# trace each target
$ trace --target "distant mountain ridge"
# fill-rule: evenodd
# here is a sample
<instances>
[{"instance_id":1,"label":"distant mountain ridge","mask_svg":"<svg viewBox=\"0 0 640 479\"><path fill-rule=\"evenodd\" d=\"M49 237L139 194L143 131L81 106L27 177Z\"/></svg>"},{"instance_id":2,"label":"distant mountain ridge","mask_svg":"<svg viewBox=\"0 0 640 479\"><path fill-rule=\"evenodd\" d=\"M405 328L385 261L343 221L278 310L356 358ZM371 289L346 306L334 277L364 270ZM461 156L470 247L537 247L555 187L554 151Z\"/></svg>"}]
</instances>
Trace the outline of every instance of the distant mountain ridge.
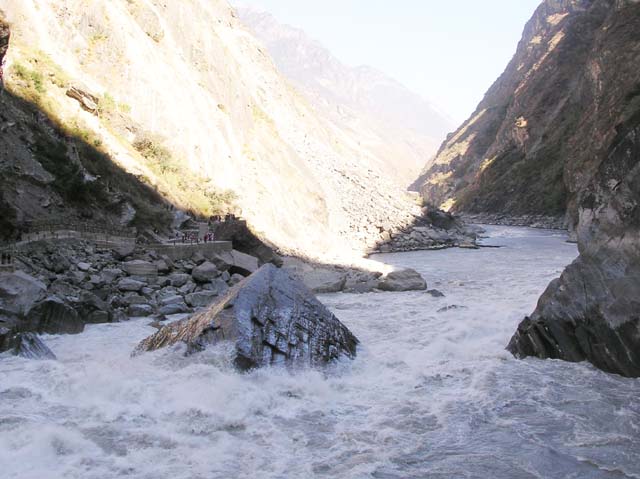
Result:
<instances>
[{"instance_id":1,"label":"distant mountain ridge","mask_svg":"<svg viewBox=\"0 0 640 479\"><path fill-rule=\"evenodd\" d=\"M344 127L360 130L361 136L376 151L387 149L388 164L396 171L400 167L407 185L414 180L426 159L435 154L438 145L453 127L452 120L432 104L387 75L369 66L350 67L344 64L319 42L310 38L303 30L279 23L270 13L250 7L238 7L237 11L241 20L267 47L279 70L289 79L311 100L315 107L329 112L334 120Z\"/></svg>"}]
</instances>

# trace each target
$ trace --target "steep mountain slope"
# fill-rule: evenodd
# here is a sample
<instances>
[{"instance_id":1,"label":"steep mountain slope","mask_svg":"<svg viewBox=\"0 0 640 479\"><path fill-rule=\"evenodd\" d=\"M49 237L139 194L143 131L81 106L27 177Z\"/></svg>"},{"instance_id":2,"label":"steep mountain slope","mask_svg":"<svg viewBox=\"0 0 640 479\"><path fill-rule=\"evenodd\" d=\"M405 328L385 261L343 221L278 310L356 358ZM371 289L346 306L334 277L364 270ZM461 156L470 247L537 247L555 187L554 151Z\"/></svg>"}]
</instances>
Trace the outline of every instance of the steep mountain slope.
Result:
<instances>
[{"instance_id":1,"label":"steep mountain slope","mask_svg":"<svg viewBox=\"0 0 640 479\"><path fill-rule=\"evenodd\" d=\"M113 165L155 189L171 204L208 216L234 202L256 232L285 250L327 257L379 241L383 230L410 221L416 208L412 199L387 178L378 158L358 144L358 137L320 114L282 77L260 45L237 20L232 9L222 0L187 0L175 3L147 0L0 0L14 31L5 76L10 93L27 100L56 120L65 135L78 137L100 150ZM8 214L17 222L51 215L44 203L18 201L20 188L9 181L2 188ZM82 182L111 191L120 187L106 172L100 177L84 174ZM17 134L19 154L38 163L30 139ZM118 206L123 224L130 224L137 206L126 202ZM7 158L7 171L16 153Z\"/></svg>"},{"instance_id":2,"label":"steep mountain slope","mask_svg":"<svg viewBox=\"0 0 640 479\"><path fill-rule=\"evenodd\" d=\"M607 2L588 0L550 0L543 2L527 25L515 55L503 74L489 90L473 115L442 146L435 160L429 164L418 182L427 201L439 205L443 204L457 211L562 216L568 209L570 227L577 223L577 197L591 179L608 147L611 132L624 109L623 98L633 91L638 70L637 65L627 61L630 54L621 48L630 42L603 44L603 31L611 10L633 2Z\"/></svg>"},{"instance_id":3,"label":"steep mountain slope","mask_svg":"<svg viewBox=\"0 0 640 479\"><path fill-rule=\"evenodd\" d=\"M433 202L447 202L458 210L489 212L562 214L567 207L571 224L575 225L581 255L545 292L531 318L524 319L508 348L519 357L531 355L577 361L588 360L601 369L629 376L640 376L640 4L637 0L545 0L527 26L516 56L505 73L487 94L473 118L463 125L443 146L435 162L427 172L424 193Z\"/></svg>"},{"instance_id":4,"label":"steep mountain slope","mask_svg":"<svg viewBox=\"0 0 640 479\"><path fill-rule=\"evenodd\" d=\"M320 44L310 38L302 30L281 24L269 13L250 7L238 8L239 17L267 47L280 71L296 85L311 101L316 108L329 116L344 129L352 130L358 137L361 145L382 160L380 166L406 185L414 181L426 158L435 154L438 145L454 125L449 118L428 102L399 83L373 68L364 66L352 68L342 63Z\"/></svg>"}]
</instances>

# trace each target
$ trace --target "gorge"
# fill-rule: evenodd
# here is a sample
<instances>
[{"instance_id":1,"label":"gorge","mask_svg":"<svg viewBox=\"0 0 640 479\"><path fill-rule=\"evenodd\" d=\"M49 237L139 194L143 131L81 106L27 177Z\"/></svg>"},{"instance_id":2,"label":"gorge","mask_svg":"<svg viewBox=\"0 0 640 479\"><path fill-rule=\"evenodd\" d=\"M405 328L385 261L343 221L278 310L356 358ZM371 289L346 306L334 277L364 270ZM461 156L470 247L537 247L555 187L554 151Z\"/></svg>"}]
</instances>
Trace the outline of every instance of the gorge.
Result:
<instances>
[{"instance_id":1,"label":"gorge","mask_svg":"<svg viewBox=\"0 0 640 479\"><path fill-rule=\"evenodd\" d=\"M266 12L232 7L222 0L0 0L0 52L4 83L0 96L0 264L0 464L8 478L292 477L407 478L441 477L600 478L639 477L640 371L640 3L636 0L543 0L527 24L514 57L468 120L436 147L450 126L446 115L390 77L367 67L349 68L301 30L280 24Z\"/></svg>"}]
</instances>

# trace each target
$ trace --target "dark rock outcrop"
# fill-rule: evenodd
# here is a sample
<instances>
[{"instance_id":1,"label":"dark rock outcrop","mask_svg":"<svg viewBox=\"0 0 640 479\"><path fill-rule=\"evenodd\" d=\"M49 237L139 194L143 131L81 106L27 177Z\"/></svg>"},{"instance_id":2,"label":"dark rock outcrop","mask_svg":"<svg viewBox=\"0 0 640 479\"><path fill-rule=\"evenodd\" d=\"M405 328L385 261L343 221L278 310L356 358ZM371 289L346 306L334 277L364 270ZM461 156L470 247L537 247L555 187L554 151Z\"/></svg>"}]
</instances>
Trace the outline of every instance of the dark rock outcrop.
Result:
<instances>
[{"instance_id":1,"label":"dark rock outcrop","mask_svg":"<svg viewBox=\"0 0 640 479\"><path fill-rule=\"evenodd\" d=\"M28 359L45 360L43 359L52 360L57 359L55 355L37 335L32 333L21 333L15 336L15 345L12 351L14 355Z\"/></svg>"},{"instance_id":2,"label":"dark rock outcrop","mask_svg":"<svg viewBox=\"0 0 640 479\"><path fill-rule=\"evenodd\" d=\"M454 211L540 218L567 215L567 223L577 238L581 256L543 294L534 313L522 322L507 348L518 357L531 356L579 361L588 360L601 369L629 376L640 376L640 2L633 0L544 0L527 25L513 60L479 105L473 116L447 139L419 182L426 201L436 204L447 203Z\"/></svg>"},{"instance_id":3,"label":"dark rock outcrop","mask_svg":"<svg viewBox=\"0 0 640 479\"><path fill-rule=\"evenodd\" d=\"M583 193L580 205L581 222L578 234L581 256L566 269L560 278L549 285L532 317L523 320L507 348L518 357L532 356L579 361L587 360L603 370L633 377L640 377L640 110L627 124L618 126L619 134L589 188Z\"/></svg>"},{"instance_id":4,"label":"dark rock outcrop","mask_svg":"<svg viewBox=\"0 0 640 479\"><path fill-rule=\"evenodd\" d=\"M74 308L61 299L55 296L51 296L36 304L26 317L20 328L26 331L34 331L39 333L56 334L76 334L81 333L84 329L84 323Z\"/></svg>"},{"instance_id":5,"label":"dark rock outcrop","mask_svg":"<svg viewBox=\"0 0 640 479\"><path fill-rule=\"evenodd\" d=\"M85 111L95 114L98 112L99 104L99 99L94 95L88 91L86 87L83 87L78 85L74 85L69 88L66 93L67 96L76 100Z\"/></svg>"},{"instance_id":6,"label":"dark rock outcrop","mask_svg":"<svg viewBox=\"0 0 640 479\"><path fill-rule=\"evenodd\" d=\"M228 293L212 306L188 319L168 325L139 344L133 354L154 350L180 343L187 343L187 353L197 352L218 341L233 341L237 353L236 364L242 370L274 364L293 365L320 365L344 356L351 358L355 357L358 340L302 283L291 278L285 271L267 263L255 273L231 289Z\"/></svg>"}]
</instances>

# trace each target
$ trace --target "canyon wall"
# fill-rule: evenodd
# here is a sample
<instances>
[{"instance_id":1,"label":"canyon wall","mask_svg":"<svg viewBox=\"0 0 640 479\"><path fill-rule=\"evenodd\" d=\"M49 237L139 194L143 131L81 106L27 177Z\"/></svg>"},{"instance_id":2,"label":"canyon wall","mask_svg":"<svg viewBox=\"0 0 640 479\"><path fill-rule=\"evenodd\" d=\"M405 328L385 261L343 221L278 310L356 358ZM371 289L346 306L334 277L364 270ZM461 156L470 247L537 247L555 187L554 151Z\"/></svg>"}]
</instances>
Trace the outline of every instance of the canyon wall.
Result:
<instances>
[{"instance_id":1,"label":"canyon wall","mask_svg":"<svg viewBox=\"0 0 640 479\"><path fill-rule=\"evenodd\" d=\"M386 174L385 159L360 145L356 132L346 130L318 111L278 71L264 47L239 22L233 9L224 1L187 0L173 3L154 0L0 0L13 32L4 74L8 93L33 105L62 129L56 140L77 139L100 152L114 167L97 170L85 153L71 146L56 165L75 163L80 172L78 184L92 191L103 189L109 198L104 200L124 226L142 216L141 204L128 198L133 186L125 187L112 170L117 169L157 193L170 211L173 206L205 217L229 208L245 217L256 233L285 251L326 258L357 251L380 240L384 231L411 222L418 209L413 198ZM2 158L3 207L14 228L30 220L80 214L63 198L56 197L47 184L65 182L53 168L42 172L43 155L38 155L39 141L28 132L37 127L36 115L21 115L17 121L7 113L3 127L13 139ZM98 217L103 213L98 203L92 212L81 212Z\"/></svg>"}]
</instances>

